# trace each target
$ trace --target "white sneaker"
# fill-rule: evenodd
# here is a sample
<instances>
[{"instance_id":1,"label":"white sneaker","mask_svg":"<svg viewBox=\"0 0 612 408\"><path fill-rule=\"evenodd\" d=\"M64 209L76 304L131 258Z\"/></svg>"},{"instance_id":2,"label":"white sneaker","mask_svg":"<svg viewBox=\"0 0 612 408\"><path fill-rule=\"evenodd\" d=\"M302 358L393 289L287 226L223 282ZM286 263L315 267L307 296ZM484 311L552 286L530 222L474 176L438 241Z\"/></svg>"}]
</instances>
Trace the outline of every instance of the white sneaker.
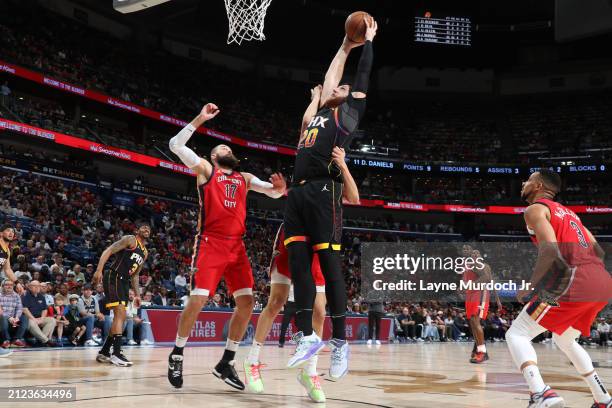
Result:
<instances>
[{"instance_id":1,"label":"white sneaker","mask_svg":"<svg viewBox=\"0 0 612 408\"><path fill-rule=\"evenodd\" d=\"M130 345L137 345L138 343L134 340L129 340L127 344Z\"/></svg>"},{"instance_id":2,"label":"white sneaker","mask_svg":"<svg viewBox=\"0 0 612 408\"><path fill-rule=\"evenodd\" d=\"M84 344L84 346L89 347L98 346L98 342L97 344L93 339L88 339Z\"/></svg>"},{"instance_id":3,"label":"white sneaker","mask_svg":"<svg viewBox=\"0 0 612 408\"><path fill-rule=\"evenodd\" d=\"M375 342L376 346L380 346L381 344L380 340L376 340Z\"/></svg>"},{"instance_id":4,"label":"white sneaker","mask_svg":"<svg viewBox=\"0 0 612 408\"><path fill-rule=\"evenodd\" d=\"M372 345L372 340L370 339L368 340L367 341L367 345L370 346Z\"/></svg>"},{"instance_id":5,"label":"white sneaker","mask_svg":"<svg viewBox=\"0 0 612 408\"><path fill-rule=\"evenodd\" d=\"M564 400L553 390L547 385L542 392L538 393L531 394L529 403L528 408L563 408L565 405Z\"/></svg>"},{"instance_id":6,"label":"white sneaker","mask_svg":"<svg viewBox=\"0 0 612 408\"><path fill-rule=\"evenodd\" d=\"M419 342L424 342L424 339L419 337L416 341Z\"/></svg>"},{"instance_id":7,"label":"white sneaker","mask_svg":"<svg viewBox=\"0 0 612 408\"><path fill-rule=\"evenodd\" d=\"M324 344L318 336L314 332L309 336L303 336L303 332L299 332L294 335L294 340L297 344L295 354L292 356L287 364L287 368L295 368L300 366L307 362L310 358L318 353L324 346Z\"/></svg>"},{"instance_id":8,"label":"white sneaker","mask_svg":"<svg viewBox=\"0 0 612 408\"><path fill-rule=\"evenodd\" d=\"M335 339L331 339L328 344L331 352L331 359L329 371L330 376L333 380L337 380L341 378L348 373L348 368L349 346L346 340Z\"/></svg>"},{"instance_id":9,"label":"white sneaker","mask_svg":"<svg viewBox=\"0 0 612 408\"><path fill-rule=\"evenodd\" d=\"M8 349L0 348L0 358L5 357L6 357L10 356L13 352L13 351Z\"/></svg>"},{"instance_id":10,"label":"white sneaker","mask_svg":"<svg viewBox=\"0 0 612 408\"><path fill-rule=\"evenodd\" d=\"M154 345L154 342L150 340L146 339L142 339L144 340L141 340L141 345Z\"/></svg>"}]
</instances>

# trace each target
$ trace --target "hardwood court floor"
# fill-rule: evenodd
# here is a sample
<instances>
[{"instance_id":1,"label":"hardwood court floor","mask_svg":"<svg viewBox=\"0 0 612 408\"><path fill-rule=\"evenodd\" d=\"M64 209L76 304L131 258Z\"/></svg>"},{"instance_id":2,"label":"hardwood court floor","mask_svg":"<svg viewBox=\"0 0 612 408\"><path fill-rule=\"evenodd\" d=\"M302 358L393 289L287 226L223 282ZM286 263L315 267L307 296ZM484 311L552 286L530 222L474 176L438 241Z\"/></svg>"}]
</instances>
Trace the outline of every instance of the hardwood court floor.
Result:
<instances>
[{"instance_id":1,"label":"hardwood court floor","mask_svg":"<svg viewBox=\"0 0 612 408\"><path fill-rule=\"evenodd\" d=\"M266 388L265 394L257 395L234 391L210 373L222 353L221 346L188 347L185 352L185 383L183 389L175 390L167 383L166 370L168 347L126 347L125 353L135 364L130 369L95 363L97 348L77 349L51 349L36 351L18 351L8 358L0 359L0 386L47 385L76 385L78 402L10 404L15 407L53 406L121 408L192 407L204 408L245 407L345 407L358 408L381 407L483 407L510 408L527 406L527 389L512 363L505 343L490 344L489 348L491 359L483 365L471 365L467 361L472 344L464 343L382 345L378 348L361 345L351 345L351 370L348 376L336 383L324 379L323 386L327 396L327 403L318 405L310 402L302 388L296 381L296 373L283 368L294 347L265 346L262 352L262 361L267 364L263 376ZM593 404L588 389L564 356L551 345L536 345L545 381L558 390L566 400L567 407L586 408ZM600 366L598 370L608 387L612 387L612 349L594 348L587 350ZM326 373L329 362L329 353L323 352L320 358L320 372ZM238 353L239 371L242 377L242 360L249 350L242 346Z\"/></svg>"}]
</instances>

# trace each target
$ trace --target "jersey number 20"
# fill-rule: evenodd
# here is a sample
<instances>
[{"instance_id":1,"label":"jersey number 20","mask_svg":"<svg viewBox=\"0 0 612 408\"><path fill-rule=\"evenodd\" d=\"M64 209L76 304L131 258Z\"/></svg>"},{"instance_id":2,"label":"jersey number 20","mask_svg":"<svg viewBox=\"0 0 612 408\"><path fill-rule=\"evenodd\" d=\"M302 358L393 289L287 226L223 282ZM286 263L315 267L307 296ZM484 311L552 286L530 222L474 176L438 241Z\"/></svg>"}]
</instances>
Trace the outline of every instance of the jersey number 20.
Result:
<instances>
[{"instance_id":1,"label":"jersey number 20","mask_svg":"<svg viewBox=\"0 0 612 408\"><path fill-rule=\"evenodd\" d=\"M315 128L308 130L304 131L307 132L306 136L304 140L304 147L307 148L313 146L316 140L319 128Z\"/></svg>"}]
</instances>

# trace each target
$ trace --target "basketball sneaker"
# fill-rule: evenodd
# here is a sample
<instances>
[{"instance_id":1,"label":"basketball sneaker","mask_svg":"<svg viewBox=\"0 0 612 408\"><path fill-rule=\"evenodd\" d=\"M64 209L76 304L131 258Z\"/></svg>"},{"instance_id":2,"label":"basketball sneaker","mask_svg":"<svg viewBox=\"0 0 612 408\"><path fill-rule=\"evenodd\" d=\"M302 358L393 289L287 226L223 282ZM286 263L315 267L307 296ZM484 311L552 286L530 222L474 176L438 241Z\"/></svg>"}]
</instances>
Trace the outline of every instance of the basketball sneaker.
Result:
<instances>
[{"instance_id":1,"label":"basketball sneaker","mask_svg":"<svg viewBox=\"0 0 612 408\"><path fill-rule=\"evenodd\" d=\"M470 363L477 364L481 364L488 360L489 358L488 354L485 352L476 352L472 358L470 359Z\"/></svg>"},{"instance_id":2,"label":"basketball sneaker","mask_svg":"<svg viewBox=\"0 0 612 408\"><path fill-rule=\"evenodd\" d=\"M329 371L330 376L332 380L337 380L343 377L348 371L349 346L346 340L335 339L331 339L328 344L330 348L331 354L331 361Z\"/></svg>"},{"instance_id":3,"label":"basketball sneaker","mask_svg":"<svg viewBox=\"0 0 612 408\"><path fill-rule=\"evenodd\" d=\"M299 382L306 390L311 400L318 403L324 403L326 399L320 383L320 379L318 375L312 376L308 375L305 370L299 370L297 378Z\"/></svg>"},{"instance_id":4,"label":"basketball sneaker","mask_svg":"<svg viewBox=\"0 0 612 408\"><path fill-rule=\"evenodd\" d=\"M246 386L250 392L257 393L262 393L264 390L264 385L261 376L260 369L264 367L264 365L260 363L256 364L251 364L248 359L245 359L244 363L243 363L245 375L245 380Z\"/></svg>"},{"instance_id":5,"label":"basketball sneaker","mask_svg":"<svg viewBox=\"0 0 612 408\"><path fill-rule=\"evenodd\" d=\"M10 356L13 352L12 350L3 348L0 348L0 358L5 357L6 357Z\"/></svg>"},{"instance_id":6,"label":"basketball sneaker","mask_svg":"<svg viewBox=\"0 0 612 408\"><path fill-rule=\"evenodd\" d=\"M126 356L121 353L115 354L115 353L110 357L110 362L115 365L121 367L128 367L133 365L133 364Z\"/></svg>"},{"instance_id":7,"label":"basketball sneaker","mask_svg":"<svg viewBox=\"0 0 612 408\"><path fill-rule=\"evenodd\" d=\"M612 399L607 403L599 403L595 402L592 406L591 408L612 408Z\"/></svg>"},{"instance_id":8,"label":"basketball sneaker","mask_svg":"<svg viewBox=\"0 0 612 408\"><path fill-rule=\"evenodd\" d=\"M244 390L245 386L240 379L235 369L235 360L227 361L222 360L213 368L213 375L218 378L223 380L227 384L236 389L240 390Z\"/></svg>"},{"instance_id":9,"label":"basketball sneaker","mask_svg":"<svg viewBox=\"0 0 612 408\"><path fill-rule=\"evenodd\" d=\"M100 352L97 355L96 360L97 362L102 363L110 363L111 361L111 357L110 353L106 353Z\"/></svg>"},{"instance_id":10,"label":"basketball sneaker","mask_svg":"<svg viewBox=\"0 0 612 408\"><path fill-rule=\"evenodd\" d=\"M287 368L295 368L300 366L307 362L311 357L315 355L324 347L324 344L321 340L314 332L308 336L303 336L303 332L299 332L292 338L297 344L295 354L290 359L287 365Z\"/></svg>"},{"instance_id":11,"label":"basketball sneaker","mask_svg":"<svg viewBox=\"0 0 612 408\"><path fill-rule=\"evenodd\" d=\"M563 408L565 405L564 400L553 390L547 385L542 392L536 393L531 394L529 403L528 408Z\"/></svg>"},{"instance_id":12,"label":"basketball sneaker","mask_svg":"<svg viewBox=\"0 0 612 408\"><path fill-rule=\"evenodd\" d=\"M183 374L182 376L183 368L183 355L177 354L170 354L168 362L168 379L172 386L177 388L181 388L183 384Z\"/></svg>"}]
</instances>

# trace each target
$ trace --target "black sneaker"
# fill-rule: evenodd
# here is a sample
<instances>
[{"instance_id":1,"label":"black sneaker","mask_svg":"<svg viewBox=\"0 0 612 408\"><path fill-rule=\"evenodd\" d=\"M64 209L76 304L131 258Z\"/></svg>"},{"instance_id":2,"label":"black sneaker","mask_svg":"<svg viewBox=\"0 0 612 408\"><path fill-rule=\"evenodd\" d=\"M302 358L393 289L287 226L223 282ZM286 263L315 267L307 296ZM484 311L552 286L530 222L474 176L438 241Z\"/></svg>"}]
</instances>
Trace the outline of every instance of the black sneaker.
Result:
<instances>
[{"instance_id":1,"label":"black sneaker","mask_svg":"<svg viewBox=\"0 0 612 408\"><path fill-rule=\"evenodd\" d=\"M110 363L111 361L111 357L110 353L106 353L100 352L97 355L96 360L97 362L102 363Z\"/></svg>"},{"instance_id":2,"label":"black sneaker","mask_svg":"<svg viewBox=\"0 0 612 408\"><path fill-rule=\"evenodd\" d=\"M177 388L181 388L183 384L183 377L182 373L183 369L183 356L178 354L172 354L169 356L168 369L168 379L171 384L172 385Z\"/></svg>"},{"instance_id":3,"label":"black sneaker","mask_svg":"<svg viewBox=\"0 0 612 408\"><path fill-rule=\"evenodd\" d=\"M126 357L121 353L117 354L113 354L110 359L111 363L117 366L124 367L128 367L133 365L133 363Z\"/></svg>"},{"instance_id":4,"label":"black sneaker","mask_svg":"<svg viewBox=\"0 0 612 408\"><path fill-rule=\"evenodd\" d=\"M240 379L234 367L235 361L233 360L228 362L222 360L217 364L213 370L213 375L216 377L222 379L226 383L232 387L239 390L245 390L245 385Z\"/></svg>"}]
</instances>

